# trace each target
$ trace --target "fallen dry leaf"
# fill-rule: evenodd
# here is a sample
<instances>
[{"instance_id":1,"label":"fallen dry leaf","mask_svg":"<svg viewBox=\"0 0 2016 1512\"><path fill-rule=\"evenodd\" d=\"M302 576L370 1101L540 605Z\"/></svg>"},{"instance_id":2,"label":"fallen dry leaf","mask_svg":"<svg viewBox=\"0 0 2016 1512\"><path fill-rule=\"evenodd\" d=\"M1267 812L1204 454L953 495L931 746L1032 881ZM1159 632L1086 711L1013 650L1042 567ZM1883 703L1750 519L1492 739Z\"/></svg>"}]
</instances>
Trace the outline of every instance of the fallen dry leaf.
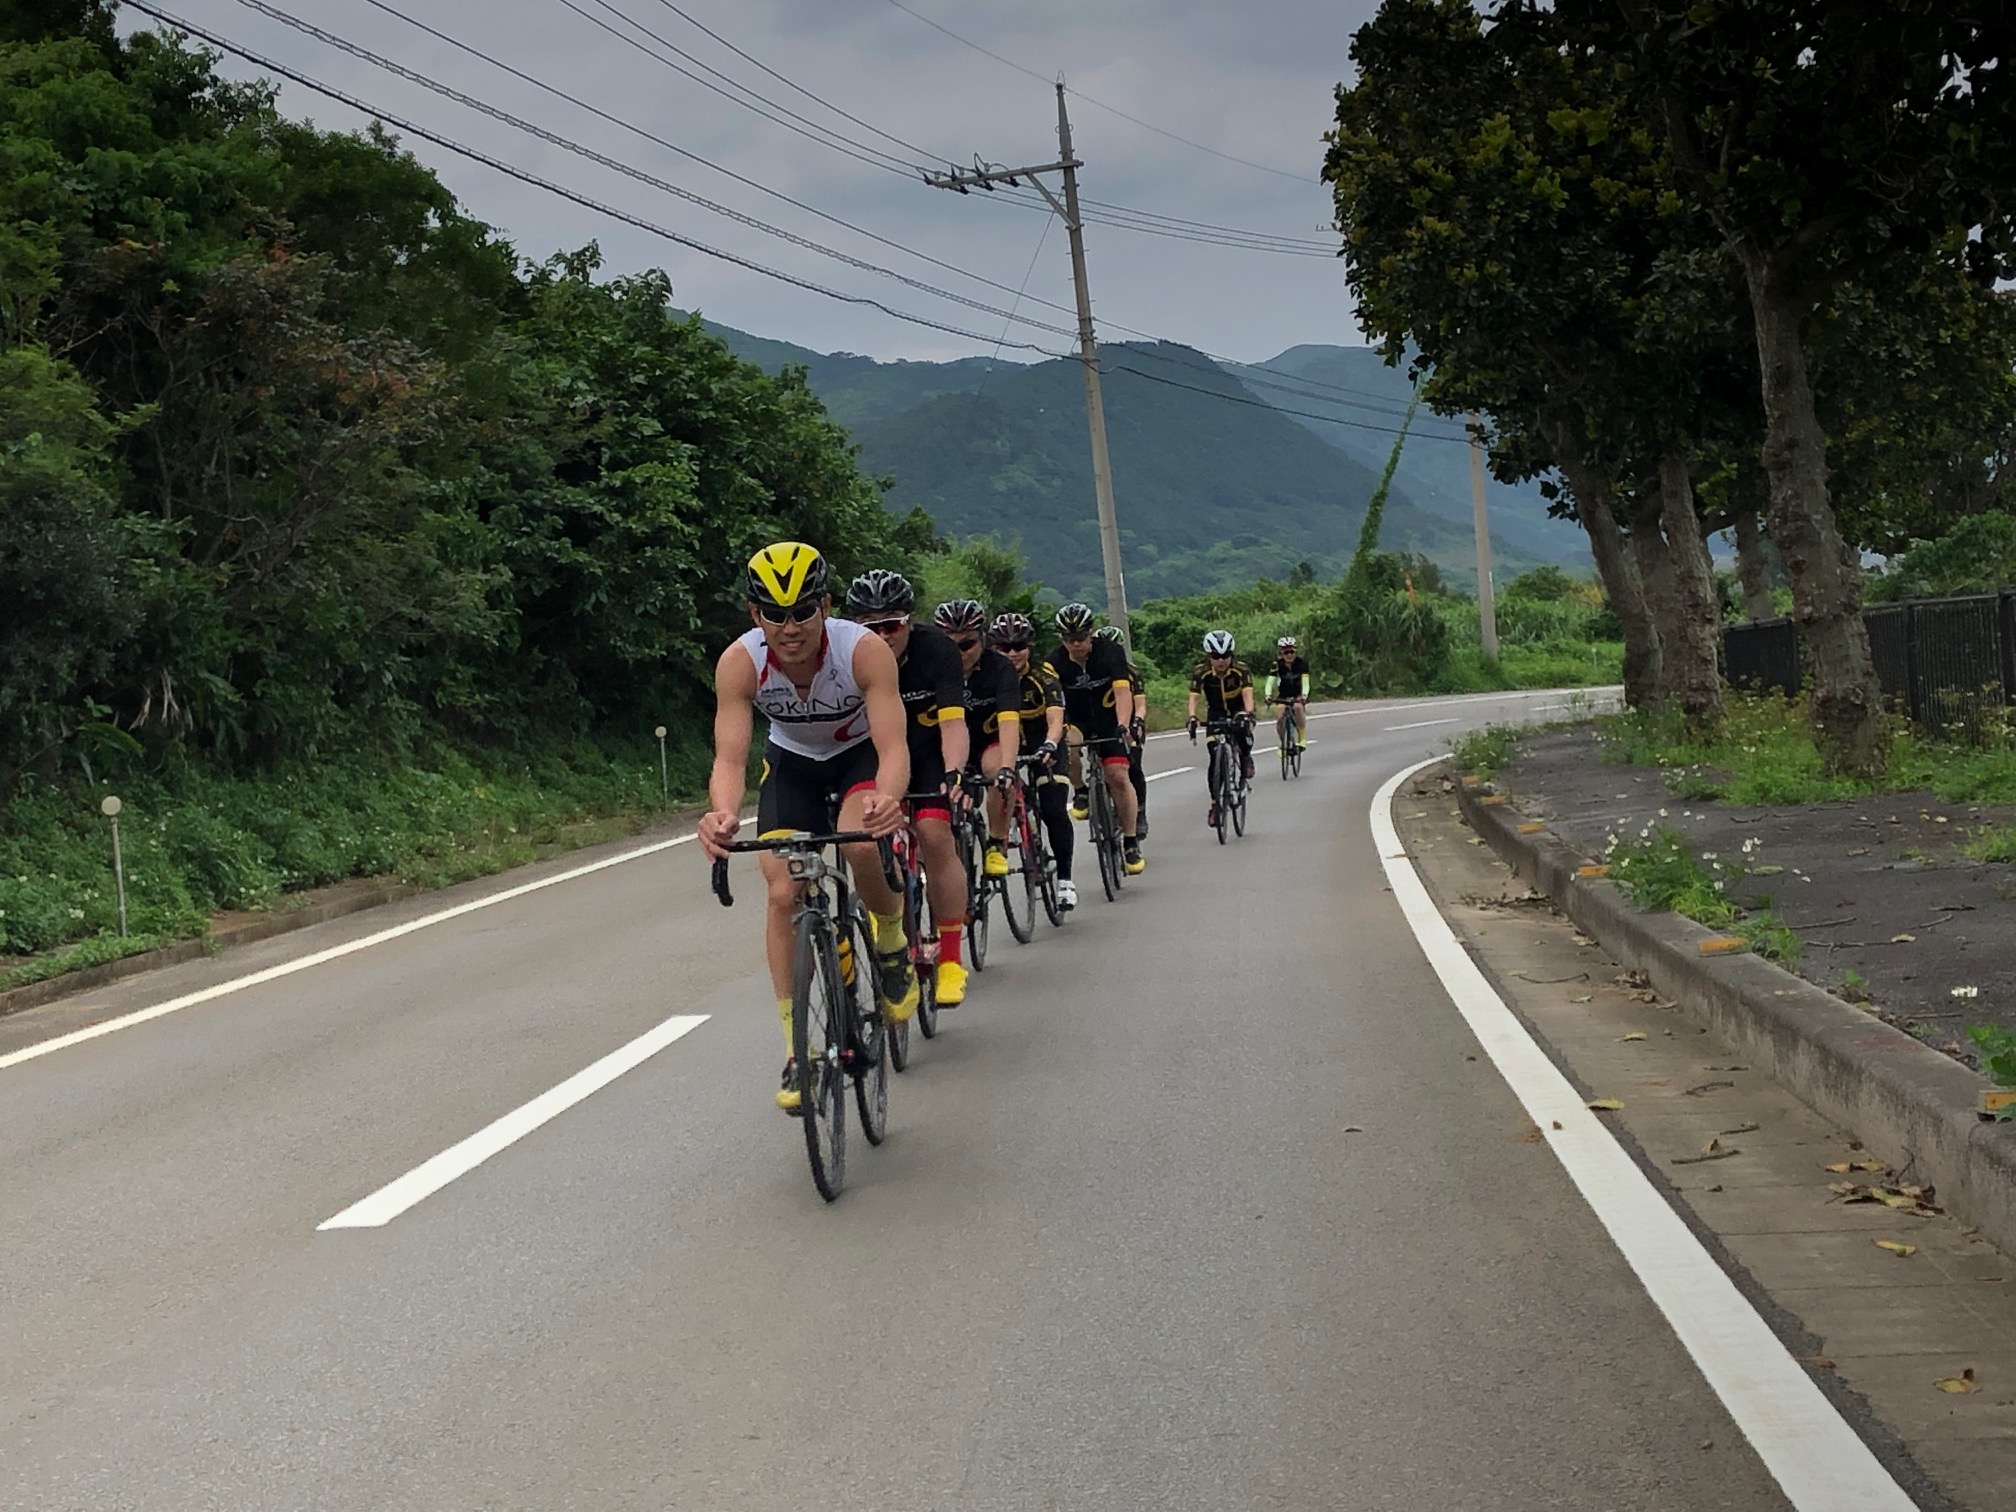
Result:
<instances>
[{"instance_id":1,"label":"fallen dry leaf","mask_svg":"<svg viewBox=\"0 0 2016 1512\"><path fill-rule=\"evenodd\" d=\"M1718 1138L1710 1141L1701 1154L1694 1156L1673 1158L1670 1163L1681 1165L1686 1165L1730 1158L1741 1153L1740 1149L1723 1146Z\"/></svg>"},{"instance_id":2,"label":"fallen dry leaf","mask_svg":"<svg viewBox=\"0 0 2016 1512\"><path fill-rule=\"evenodd\" d=\"M1564 1127L1561 1122L1557 1120L1553 1120L1551 1123L1553 1129L1560 1130Z\"/></svg>"},{"instance_id":3,"label":"fallen dry leaf","mask_svg":"<svg viewBox=\"0 0 2016 1512\"><path fill-rule=\"evenodd\" d=\"M1952 1394L1972 1394L1980 1388L1973 1368L1969 1367L1962 1370L1958 1376L1937 1379L1934 1384L1940 1391Z\"/></svg>"},{"instance_id":4,"label":"fallen dry leaf","mask_svg":"<svg viewBox=\"0 0 2016 1512\"><path fill-rule=\"evenodd\" d=\"M1623 1100L1613 1097L1594 1099L1587 1103L1587 1107L1594 1111L1621 1111L1624 1106Z\"/></svg>"},{"instance_id":5,"label":"fallen dry leaf","mask_svg":"<svg viewBox=\"0 0 2016 1512\"><path fill-rule=\"evenodd\" d=\"M1646 1033L1633 1031L1620 1037L1620 1042L1630 1042L1645 1041L1647 1037Z\"/></svg>"},{"instance_id":6,"label":"fallen dry leaf","mask_svg":"<svg viewBox=\"0 0 2016 1512\"><path fill-rule=\"evenodd\" d=\"M1910 943L1915 942L1917 937L1913 934L1909 933L1901 933L1894 935L1891 939L1891 943Z\"/></svg>"},{"instance_id":7,"label":"fallen dry leaf","mask_svg":"<svg viewBox=\"0 0 2016 1512\"><path fill-rule=\"evenodd\" d=\"M1916 1253L1917 1246L1888 1239L1879 1238L1872 1241L1876 1246L1900 1258L1907 1258Z\"/></svg>"},{"instance_id":8,"label":"fallen dry leaf","mask_svg":"<svg viewBox=\"0 0 2016 1512\"><path fill-rule=\"evenodd\" d=\"M1592 995L1588 994L1584 994L1570 997L1571 1004L1587 1004L1593 1001Z\"/></svg>"},{"instance_id":9,"label":"fallen dry leaf","mask_svg":"<svg viewBox=\"0 0 2016 1512\"><path fill-rule=\"evenodd\" d=\"M1760 1131L1761 1126L1754 1122L1747 1122L1718 1132L1724 1136L1730 1136Z\"/></svg>"},{"instance_id":10,"label":"fallen dry leaf","mask_svg":"<svg viewBox=\"0 0 2016 1512\"><path fill-rule=\"evenodd\" d=\"M1835 1362L1831 1357L1824 1355L1818 1355L1805 1358L1803 1362L1820 1369L1832 1369L1836 1368Z\"/></svg>"}]
</instances>

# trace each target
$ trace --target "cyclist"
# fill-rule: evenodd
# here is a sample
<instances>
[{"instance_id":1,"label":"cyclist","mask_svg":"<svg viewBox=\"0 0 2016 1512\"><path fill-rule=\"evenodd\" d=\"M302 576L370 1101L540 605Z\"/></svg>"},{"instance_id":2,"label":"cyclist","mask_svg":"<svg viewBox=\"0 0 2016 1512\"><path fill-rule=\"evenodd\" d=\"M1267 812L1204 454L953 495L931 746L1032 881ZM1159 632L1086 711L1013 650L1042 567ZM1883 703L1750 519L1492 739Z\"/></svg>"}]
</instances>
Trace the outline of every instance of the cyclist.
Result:
<instances>
[{"instance_id":1,"label":"cyclist","mask_svg":"<svg viewBox=\"0 0 2016 1512\"><path fill-rule=\"evenodd\" d=\"M1199 725L1197 714L1200 695L1205 699L1206 719L1231 721L1231 732L1240 757L1243 775L1249 781L1253 778L1252 733L1254 718L1254 686L1246 665L1236 658L1234 636L1228 631L1214 628L1203 637L1204 660L1194 668L1190 684L1186 725L1193 742ZM1216 826L1218 818L1215 796L1207 816L1207 825Z\"/></svg>"},{"instance_id":2,"label":"cyclist","mask_svg":"<svg viewBox=\"0 0 2016 1512\"><path fill-rule=\"evenodd\" d=\"M1277 660L1270 672L1267 689L1269 703L1286 703L1292 710L1297 748L1305 744L1308 696L1312 686L1308 663L1299 654L1295 636L1281 636L1277 642Z\"/></svg>"},{"instance_id":3,"label":"cyclist","mask_svg":"<svg viewBox=\"0 0 2016 1512\"><path fill-rule=\"evenodd\" d=\"M1067 725L1088 748L1102 747L1098 759L1121 824L1125 871L1136 875L1145 869L1137 835L1138 810L1128 772L1128 730L1133 714L1133 693L1128 679L1126 655L1119 647L1096 639L1094 613L1083 603L1071 603L1058 610L1055 621L1062 643L1045 658L1064 690ZM1089 803L1076 749L1070 752L1070 775L1075 788L1074 817L1088 817Z\"/></svg>"},{"instance_id":4,"label":"cyclist","mask_svg":"<svg viewBox=\"0 0 2016 1512\"><path fill-rule=\"evenodd\" d=\"M1005 849L1006 807L998 785L1002 772L1013 773L1020 748L1020 703L1019 674L1007 658L988 645L986 609L975 599L958 599L939 604L933 614L934 625L948 635L961 656L965 682L966 716L970 746L969 775L993 787L985 796L988 835L982 863L986 876L1000 878L1010 874Z\"/></svg>"},{"instance_id":5,"label":"cyclist","mask_svg":"<svg viewBox=\"0 0 2016 1512\"><path fill-rule=\"evenodd\" d=\"M1129 723L1130 759L1129 777L1137 802L1137 837L1144 842L1149 833L1148 788L1143 760L1147 718L1146 686L1138 667L1130 654L1127 659L1128 682L1133 694L1133 712ZM1098 638L1109 641L1126 651L1125 642L1119 627L1107 624L1095 632Z\"/></svg>"},{"instance_id":6,"label":"cyclist","mask_svg":"<svg viewBox=\"0 0 2016 1512\"><path fill-rule=\"evenodd\" d=\"M885 640L897 660L910 763L912 792L933 795L913 800L912 811L928 900L937 926L940 952L934 980L934 1000L942 1007L956 1007L964 1001L967 975L960 957L968 883L951 830L952 804L962 800L960 786L969 755L969 737L964 717L964 680L958 649L937 628L913 624L914 588L901 574L879 568L854 579L846 603L850 617Z\"/></svg>"},{"instance_id":7,"label":"cyclist","mask_svg":"<svg viewBox=\"0 0 2016 1512\"><path fill-rule=\"evenodd\" d=\"M837 803L839 828L886 836L900 828L910 775L896 662L886 646L856 625L830 619L829 568L818 550L801 542L778 542L750 557L744 579L753 626L721 653L716 670L715 756L709 785L710 811L699 820L696 839L709 858L721 859L739 830L755 711L768 723L758 807L759 836L828 832ZM874 844L845 847L856 890L872 920L878 990L892 1019L905 1022L916 1010L920 992L909 963L900 899L885 879ZM760 862L767 888L766 951L777 1006L790 1050L794 930L798 891L781 856L764 853ZM800 1103L795 1064L788 1057L776 1102L795 1115Z\"/></svg>"},{"instance_id":8,"label":"cyclist","mask_svg":"<svg viewBox=\"0 0 2016 1512\"><path fill-rule=\"evenodd\" d=\"M1018 612L997 616L990 628L990 641L1018 672L1022 732L1031 737L1041 734L1041 741L1024 754L1036 777L1033 789L1057 869L1057 897L1060 910L1076 908L1076 890L1072 877L1075 837L1065 795L1067 783L1053 771L1064 737L1065 719L1062 688L1054 672L1044 663L1031 660L1034 632L1030 619Z\"/></svg>"}]
</instances>

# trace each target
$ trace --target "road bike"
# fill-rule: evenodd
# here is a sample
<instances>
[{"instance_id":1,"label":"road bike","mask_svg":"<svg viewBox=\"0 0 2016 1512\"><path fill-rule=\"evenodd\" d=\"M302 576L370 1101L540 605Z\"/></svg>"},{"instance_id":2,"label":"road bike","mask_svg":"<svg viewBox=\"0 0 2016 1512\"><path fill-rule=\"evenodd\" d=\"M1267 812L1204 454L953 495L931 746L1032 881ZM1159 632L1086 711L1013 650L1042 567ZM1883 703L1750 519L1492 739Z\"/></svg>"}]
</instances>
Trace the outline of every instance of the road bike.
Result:
<instances>
[{"instance_id":1,"label":"road bike","mask_svg":"<svg viewBox=\"0 0 2016 1512\"><path fill-rule=\"evenodd\" d=\"M1124 871L1124 843L1116 806L1106 783L1103 756L1107 748L1123 749L1117 736L1087 739L1079 746L1088 788L1088 835L1095 853L1103 891L1109 901L1116 899L1123 885Z\"/></svg>"},{"instance_id":2,"label":"road bike","mask_svg":"<svg viewBox=\"0 0 2016 1512\"><path fill-rule=\"evenodd\" d=\"M888 1017L875 985L873 938L866 912L852 888L845 860L827 858L829 848L875 841L885 876L893 888L900 882L890 843L859 831L821 835L796 834L730 843L724 848L735 853L773 852L781 856L799 895L794 921L791 1040L801 1119L814 1185L829 1203L838 1197L844 1183L848 1089L851 1082L864 1133L873 1146L887 1136L890 1041ZM713 863L713 890L724 907L733 905L725 857Z\"/></svg>"},{"instance_id":3,"label":"road bike","mask_svg":"<svg viewBox=\"0 0 2016 1512\"><path fill-rule=\"evenodd\" d=\"M1009 768L999 784L1004 811L1004 853L1008 856L1010 869L1004 877L986 879L1001 898L1003 914L1016 941L1025 945L1033 939L1038 908L1045 880L1039 824L1035 823L1028 789L1016 768Z\"/></svg>"},{"instance_id":4,"label":"road bike","mask_svg":"<svg viewBox=\"0 0 2016 1512\"><path fill-rule=\"evenodd\" d=\"M1293 701L1277 701L1280 711L1277 717L1277 744L1283 781L1300 774L1303 747L1296 724Z\"/></svg>"},{"instance_id":5,"label":"road bike","mask_svg":"<svg viewBox=\"0 0 2016 1512\"><path fill-rule=\"evenodd\" d=\"M967 899L966 921L967 955L975 972L984 971L989 929L990 888L983 867L987 834L984 807L977 778L967 784L966 803L955 802L952 823L955 845L965 874Z\"/></svg>"},{"instance_id":6,"label":"road bike","mask_svg":"<svg viewBox=\"0 0 2016 1512\"><path fill-rule=\"evenodd\" d=\"M1244 774L1236 740L1232 738L1236 722L1231 719L1212 719L1205 726L1209 756L1207 784L1211 796L1213 824L1220 844L1225 844L1228 824L1237 835L1244 836L1249 782Z\"/></svg>"}]
</instances>

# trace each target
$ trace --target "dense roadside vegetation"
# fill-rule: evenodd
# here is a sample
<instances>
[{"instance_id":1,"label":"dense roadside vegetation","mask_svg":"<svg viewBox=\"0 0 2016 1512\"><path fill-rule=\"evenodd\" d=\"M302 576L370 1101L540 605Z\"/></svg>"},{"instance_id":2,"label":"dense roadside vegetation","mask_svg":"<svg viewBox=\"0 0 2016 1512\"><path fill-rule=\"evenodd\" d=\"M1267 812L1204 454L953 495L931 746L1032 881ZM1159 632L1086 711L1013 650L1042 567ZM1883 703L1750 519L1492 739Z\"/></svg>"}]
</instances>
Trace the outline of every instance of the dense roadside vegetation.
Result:
<instances>
[{"instance_id":1,"label":"dense roadside vegetation","mask_svg":"<svg viewBox=\"0 0 2016 1512\"><path fill-rule=\"evenodd\" d=\"M102 793L121 795L135 941L85 945L86 956L199 930L211 909L267 904L281 889L388 871L432 882L508 864L590 816L639 818L660 803L654 725L671 726L676 790L693 792L711 656L739 623L739 562L763 540L799 535L825 545L842 569L939 550L926 521L892 519L841 431L795 376L768 377L673 310L661 274L599 280L593 247L531 262L462 212L435 177L385 135L327 133L278 115L269 90L222 81L203 55L155 33L117 39L103 4L47 0L0 17L0 959L47 952L105 933L115 919Z\"/></svg>"}]
</instances>

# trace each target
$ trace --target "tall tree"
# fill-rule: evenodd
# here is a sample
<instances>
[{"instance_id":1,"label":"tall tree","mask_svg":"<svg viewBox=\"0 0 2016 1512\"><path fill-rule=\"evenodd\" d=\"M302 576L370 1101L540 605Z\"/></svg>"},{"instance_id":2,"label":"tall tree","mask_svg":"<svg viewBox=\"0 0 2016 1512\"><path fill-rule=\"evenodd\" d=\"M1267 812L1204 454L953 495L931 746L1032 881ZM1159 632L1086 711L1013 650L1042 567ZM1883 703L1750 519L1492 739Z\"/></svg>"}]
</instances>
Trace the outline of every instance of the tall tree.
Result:
<instances>
[{"instance_id":1,"label":"tall tree","mask_svg":"<svg viewBox=\"0 0 2016 1512\"><path fill-rule=\"evenodd\" d=\"M1794 612L1813 657L1813 720L1831 770L1875 774L1886 763L1880 696L1861 619L1860 565L1830 506L1826 440L1815 390L1813 356L1829 294L1851 283L1876 281L1892 265L1944 250L1982 280L2016 271L2016 198L2007 194L2007 166L2016 156L2016 78L2011 78L2016 15L2003 0L1549 0L1548 15L1571 30L1591 60L1624 70L1657 110L1687 203L1716 224L1741 266L1754 322L1766 429L1763 459L1770 481L1770 530L1793 584Z\"/></svg>"}]
</instances>

